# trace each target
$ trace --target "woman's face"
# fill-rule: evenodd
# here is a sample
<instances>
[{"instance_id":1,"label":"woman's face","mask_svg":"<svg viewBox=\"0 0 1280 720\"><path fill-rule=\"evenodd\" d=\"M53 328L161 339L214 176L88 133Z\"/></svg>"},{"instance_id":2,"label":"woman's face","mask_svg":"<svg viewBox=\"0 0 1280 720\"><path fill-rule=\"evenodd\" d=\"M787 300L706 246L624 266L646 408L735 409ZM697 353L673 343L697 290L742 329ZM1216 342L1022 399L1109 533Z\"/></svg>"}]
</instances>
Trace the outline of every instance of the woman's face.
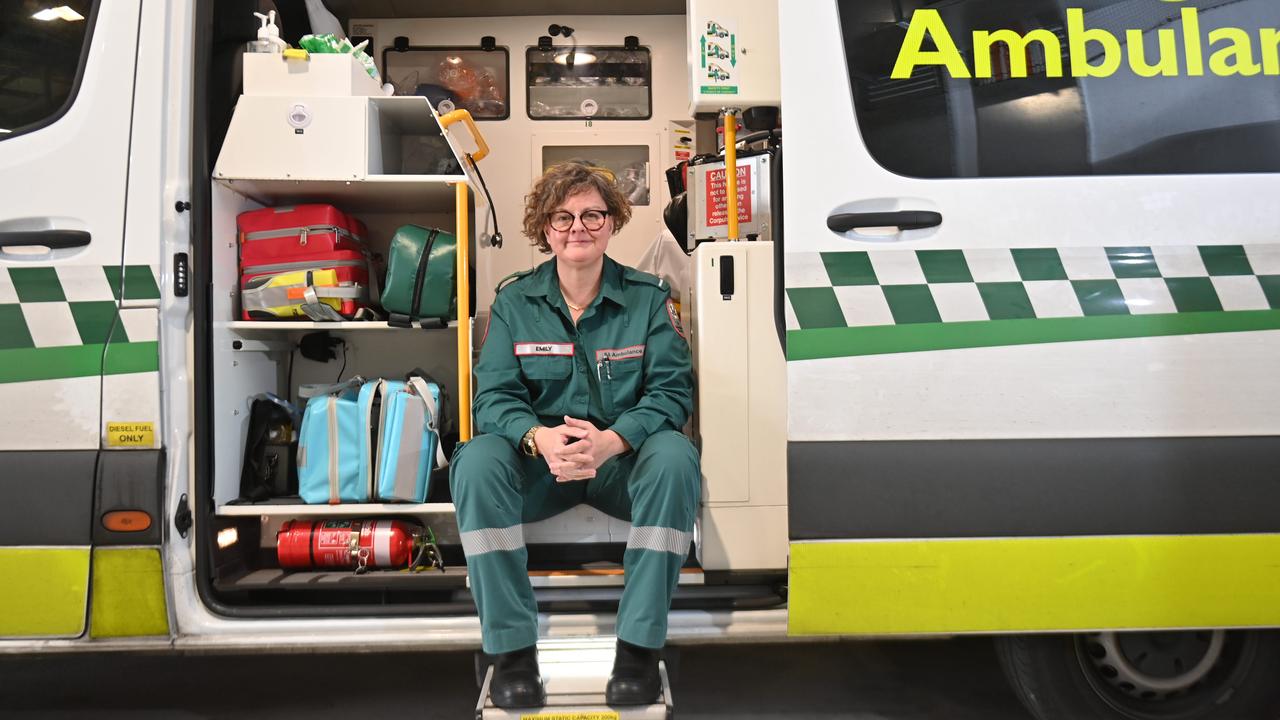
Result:
<instances>
[{"instance_id":1,"label":"woman's face","mask_svg":"<svg viewBox=\"0 0 1280 720\"><path fill-rule=\"evenodd\" d=\"M606 252L613 230L613 219L607 215L607 206L597 189L589 188L567 198L552 212L544 229L549 246L558 261L569 265L588 266L597 263Z\"/></svg>"}]
</instances>

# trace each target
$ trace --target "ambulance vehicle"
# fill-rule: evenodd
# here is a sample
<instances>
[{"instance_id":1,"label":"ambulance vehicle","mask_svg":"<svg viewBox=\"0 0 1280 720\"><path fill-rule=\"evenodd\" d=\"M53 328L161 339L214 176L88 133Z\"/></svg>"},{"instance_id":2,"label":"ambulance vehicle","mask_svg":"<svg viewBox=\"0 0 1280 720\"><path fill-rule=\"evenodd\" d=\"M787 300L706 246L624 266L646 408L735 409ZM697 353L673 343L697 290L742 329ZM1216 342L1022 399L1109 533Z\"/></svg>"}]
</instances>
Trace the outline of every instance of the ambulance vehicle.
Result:
<instances>
[{"instance_id":1,"label":"ambulance vehicle","mask_svg":"<svg viewBox=\"0 0 1280 720\"><path fill-rule=\"evenodd\" d=\"M298 497L245 498L241 479L253 399L269 394L302 407L299 386L426 371L448 390L446 447L470 436L471 365L500 281L542 260L518 233L524 193L549 165L577 158L611 170L634 203L634 220L610 245L619 262L652 264L656 239L686 251L650 267L669 279L693 348L698 396L691 433L702 451L704 490L695 538L671 615L670 644L991 635L1012 688L1038 719L1275 717L1280 533L1280 374L1280 60L1273 62L1280 12L1270 0L1055 0L472 3L457 9L414 0L328 1L346 36L369 51L379 82L349 57L247 52L257 37L257 1L0 3L0 578L0 652L475 649L480 636L444 472L436 470L425 503L304 504ZM237 218L246 211L326 202L361 220L376 254L404 224L458 234L457 320L402 328L381 320L243 319ZM628 524L582 508L525 529L543 636L551 642L611 633ZM276 538L288 526L393 520L431 528L443 569L281 567ZM1071 67L1070 8L1121 43L1125 59L1104 77L1050 72L1058 56ZM935 21L907 78L890 77L921 18ZM296 46L312 16L280 1L280 38ZM1095 67L1109 62L1104 41L1078 50ZM966 78L946 58L974 69L981 55L997 72ZM705 48L730 47L731 65Z\"/></svg>"}]
</instances>

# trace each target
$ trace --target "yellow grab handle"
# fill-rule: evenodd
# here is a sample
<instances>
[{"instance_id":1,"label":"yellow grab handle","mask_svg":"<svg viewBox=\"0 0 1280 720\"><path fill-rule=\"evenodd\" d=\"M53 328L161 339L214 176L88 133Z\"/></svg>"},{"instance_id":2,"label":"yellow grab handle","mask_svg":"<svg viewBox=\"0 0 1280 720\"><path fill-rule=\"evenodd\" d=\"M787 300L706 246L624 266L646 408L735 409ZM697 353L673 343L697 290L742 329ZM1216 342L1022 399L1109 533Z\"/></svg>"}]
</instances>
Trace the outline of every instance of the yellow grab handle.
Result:
<instances>
[{"instance_id":1,"label":"yellow grab handle","mask_svg":"<svg viewBox=\"0 0 1280 720\"><path fill-rule=\"evenodd\" d=\"M443 130L459 121L465 122L478 150L472 155L472 159L477 162L487 156L489 149L468 110L462 109L457 109L439 117L439 124Z\"/></svg>"}]
</instances>

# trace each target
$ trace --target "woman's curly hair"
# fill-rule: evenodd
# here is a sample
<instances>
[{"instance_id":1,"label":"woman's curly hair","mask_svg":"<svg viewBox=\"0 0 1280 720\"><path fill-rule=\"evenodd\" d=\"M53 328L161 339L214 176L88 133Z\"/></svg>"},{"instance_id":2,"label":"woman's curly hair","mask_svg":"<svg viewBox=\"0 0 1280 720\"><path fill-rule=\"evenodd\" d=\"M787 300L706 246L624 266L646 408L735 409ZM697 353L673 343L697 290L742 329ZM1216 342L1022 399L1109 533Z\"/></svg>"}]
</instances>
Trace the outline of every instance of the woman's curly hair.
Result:
<instances>
[{"instance_id":1,"label":"woman's curly hair","mask_svg":"<svg viewBox=\"0 0 1280 720\"><path fill-rule=\"evenodd\" d=\"M551 249L545 235L545 228L551 215L567 198L592 189L598 191L605 203L609 216L612 220L614 233L620 231L631 218L631 205L617 187L613 173L603 168L593 167L582 162L573 161L555 165L546 171L535 184L530 194L526 196L523 220L523 232L541 252L549 254Z\"/></svg>"}]
</instances>

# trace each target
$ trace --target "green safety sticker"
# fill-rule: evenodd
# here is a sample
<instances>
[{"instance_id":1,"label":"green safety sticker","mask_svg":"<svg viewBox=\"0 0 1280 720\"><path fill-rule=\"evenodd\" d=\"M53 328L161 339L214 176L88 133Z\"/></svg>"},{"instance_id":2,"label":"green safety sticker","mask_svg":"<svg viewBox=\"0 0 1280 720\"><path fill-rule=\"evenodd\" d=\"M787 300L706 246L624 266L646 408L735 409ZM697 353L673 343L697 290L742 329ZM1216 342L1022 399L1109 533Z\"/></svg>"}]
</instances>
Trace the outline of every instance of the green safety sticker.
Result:
<instances>
[{"instance_id":1,"label":"green safety sticker","mask_svg":"<svg viewBox=\"0 0 1280 720\"><path fill-rule=\"evenodd\" d=\"M130 313L131 308L155 308L161 295L153 269L147 265L113 266L64 266L0 268L0 384L27 381L153 371L158 369L158 332L154 312Z\"/></svg>"},{"instance_id":2,"label":"green safety sticker","mask_svg":"<svg viewBox=\"0 0 1280 720\"><path fill-rule=\"evenodd\" d=\"M1040 248L794 253L786 255L788 359L796 360L1004 345L1275 329L1280 327L1280 244L1268 245Z\"/></svg>"},{"instance_id":3,"label":"green safety sticker","mask_svg":"<svg viewBox=\"0 0 1280 720\"><path fill-rule=\"evenodd\" d=\"M736 86L701 86L700 91L704 94L722 94L726 95L731 94L738 94L740 89Z\"/></svg>"}]
</instances>

